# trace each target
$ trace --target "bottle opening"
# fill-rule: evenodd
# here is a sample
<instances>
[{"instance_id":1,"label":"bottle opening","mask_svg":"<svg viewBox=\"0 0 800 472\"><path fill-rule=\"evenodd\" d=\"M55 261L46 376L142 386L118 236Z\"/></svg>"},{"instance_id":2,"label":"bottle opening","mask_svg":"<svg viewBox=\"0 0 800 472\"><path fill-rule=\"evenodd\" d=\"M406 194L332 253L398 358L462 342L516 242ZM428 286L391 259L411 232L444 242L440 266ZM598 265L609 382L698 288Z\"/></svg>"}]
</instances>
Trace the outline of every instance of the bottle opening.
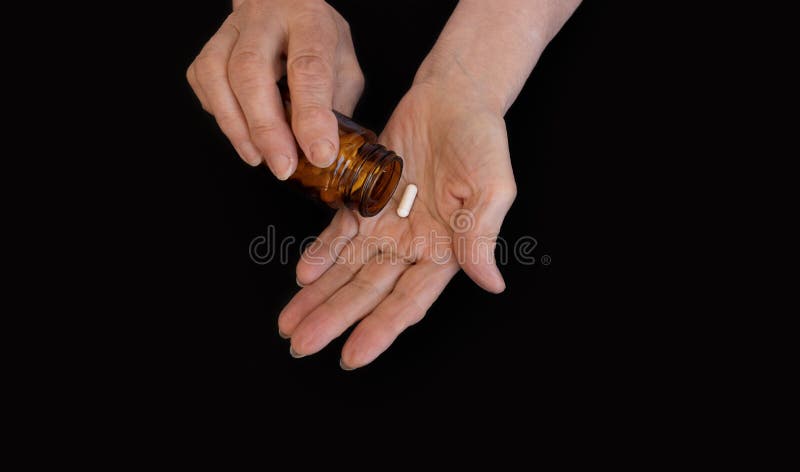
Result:
<instances>
[{"instance_id":1,"label":"bottle opening","mask_svg":"<svg viewBox=\"0 0 800 472\"><path fill-rule=\"evenodd\" d=\"M370 217L375 215L383 209L392 197L399 183L403 168L403 164L402 159L392 152L389 151L377 161L368 176L364 184L359 210L360 214L365 217Z\"/></svg>"}]
</instances>

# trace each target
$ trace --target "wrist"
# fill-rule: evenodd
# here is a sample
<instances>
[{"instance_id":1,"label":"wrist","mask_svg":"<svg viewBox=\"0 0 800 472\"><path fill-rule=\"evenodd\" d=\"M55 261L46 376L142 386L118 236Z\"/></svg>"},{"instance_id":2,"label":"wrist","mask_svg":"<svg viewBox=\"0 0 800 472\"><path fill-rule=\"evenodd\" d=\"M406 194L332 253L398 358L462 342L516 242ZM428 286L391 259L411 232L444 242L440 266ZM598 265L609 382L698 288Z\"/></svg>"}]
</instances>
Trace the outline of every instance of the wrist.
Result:
<instances>
[{"instance_id":1,"label":"wrist","mask_svg":"<svg viewBox=\"0 0 800 472\"><path fill-rule=\"evenodd\" d=\"M421 65L414 79L413 85L424 85L430 87L438 96L452 96L462 102L481 108L502 118L516 96L511 85L505 85L512 80L501 79L502 71L497 70L493 71L470 58L460 55L457 51L445 50L434 48ZM496 80L492 81L486 77L493 72Z\"/></svg>"},{"instance_id":2,"label":"wrist","mask_svg":"<svg viewBox=\"0 0 800 472\"><path fill-rule=\"evenodd\" d=\"M414 82L436 84L444 92L467 96L479 100L503 116L516 98L545 47L577 6L580 0L562 0L556 3L545 0L494 0L490 2L478 0L461 0L451 16L431 52L422 63Z\"/></svg>"}]
</instances>

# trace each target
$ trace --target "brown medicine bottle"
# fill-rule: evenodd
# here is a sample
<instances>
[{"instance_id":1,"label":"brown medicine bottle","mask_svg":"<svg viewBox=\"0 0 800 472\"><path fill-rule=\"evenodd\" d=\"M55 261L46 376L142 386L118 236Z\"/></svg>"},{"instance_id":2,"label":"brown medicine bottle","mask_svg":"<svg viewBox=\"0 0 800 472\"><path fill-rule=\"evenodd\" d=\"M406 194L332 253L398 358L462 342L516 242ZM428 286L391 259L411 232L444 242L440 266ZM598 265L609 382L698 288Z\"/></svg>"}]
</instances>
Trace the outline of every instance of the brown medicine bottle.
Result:
<instances>
[{"instance_id":1,"label":"brown medicine bottle","mask_svg":"<svg viewBox=\"0 0 800 472\"><path fill-rule=\"evenodd\" d=\"M358 211L362 217L371 217L380 212L390 200L398 185L403 169L403 161L397 154L377 143L377 137L375 133L361 126L342 114L334 111L338 124L340 145L338 155L332 164L325 168L316 167L308 161L298 146L298 163L296 171L288 178L289 182L298 184L302 191L334 208L346 207ZM279 84L287 115L291 113L288 90L283 81Z\"/></svg>"}]
</instances>

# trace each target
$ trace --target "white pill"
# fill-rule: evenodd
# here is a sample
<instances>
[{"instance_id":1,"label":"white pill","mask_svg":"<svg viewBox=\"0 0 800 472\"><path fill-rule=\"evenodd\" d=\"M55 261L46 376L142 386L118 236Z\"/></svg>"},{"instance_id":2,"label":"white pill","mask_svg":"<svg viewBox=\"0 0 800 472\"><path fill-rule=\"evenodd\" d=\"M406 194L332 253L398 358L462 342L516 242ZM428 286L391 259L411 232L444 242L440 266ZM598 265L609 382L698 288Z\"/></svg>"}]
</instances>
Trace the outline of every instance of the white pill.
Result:
<instances>
[{"instance_id":1,"label":"white pill","mask_svg":"<svg viewBox=\"0 0 800 472\"><path fill-rule=\"evenodd\" d=\"M403 218L407 217L410 213L412 207L418 190L417 186L413 184L409 184L405 189L402 197L397 209L397 213L399 217Z\"/></svg>"}]
</instances>

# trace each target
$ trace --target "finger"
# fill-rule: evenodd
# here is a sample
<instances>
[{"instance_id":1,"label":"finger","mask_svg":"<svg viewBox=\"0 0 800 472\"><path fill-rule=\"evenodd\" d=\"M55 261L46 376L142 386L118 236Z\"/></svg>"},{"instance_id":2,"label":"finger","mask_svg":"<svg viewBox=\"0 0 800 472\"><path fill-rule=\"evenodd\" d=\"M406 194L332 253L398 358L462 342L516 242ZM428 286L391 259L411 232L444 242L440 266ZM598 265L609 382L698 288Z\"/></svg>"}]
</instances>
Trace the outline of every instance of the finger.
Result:
<instances>
[{"instance_id":1,"label":"finger","mask_svg":"<svg viewBox=\"0 0 800 472\"><path fill-rule=\"evenodd\" d=\"M287 59L287 76L292 104L292 128L299 145L312 164L325 168L332 163L338 152L338 131L336 118L332 112L333 103L335 54L339 39L335 22L327 11L308 13L295 19L289 24L289 35Z\"/></svg>"},{"instance_id":2,"label":"finger","mask_svg":"<svg viewBox=\"0 0 800 472\"><path fill-rule=\"evenodd\" d=\"M340 71L337 75L337 80L333 102L333 108L346 116L351 117L364 89L364 78L359 68L354 70Z\"/></svg>"},{"instance_id":3,"label":"finger","mask_svg":"<svg viewBox=\"0 0 800 472\"><path fill-rule=\"evenodd\" d=\"M458 266L453 262L441 264L428 260L414 265L404 272L392 292L365 318L357 326L343 347L341 361L342 367L348 370L361 367L371 362L389 347L402 331L421 320L448 283L458 271Z\"/></svg>"},{"instance_id":4,"label":"finger","mask_svg":"<svg viewBox=\"0 0 800 472\"><path fill-rule=\"evenodd\" d=\"M200 102L203 109L211 114L211 109L210 107L197 77L196 69L193 62L187 69L186 77L193 91L198 98Z\"/></svg>"},{"instance_id":5,"label":"finger","mask_svg":"<svg viewBox=\"0 0 800 472\"><path fill-rule=\"evenodd\" d=\"M308 314L295 329L292 335L292 347L297 354L304 355L314 354L343 333L353 324L365 316L383 300L391 291L398 279L409 266L390 254L379 253L370 260L355 276L352 280Z\"/></svg>"},{"instance_id":6,"label":"finger","mask_svg":"<svg viewBox=\"0 0 800 472\"><path fill-rule=\"evenodd\" d=\"M296 272L297 282L303 286L308 285L315 281L327 270L332 266L344 247L356 234L358 230L358 223L352 211L345 209L341 209L336 214L330 224L303 253L297 266Z\"/></svg>"},{"instance_id":7,"label":"finger","mask_svg":"<svg viewBox=\"0 0 800 472\"><path fill-rule=\"evenodd\" d=\"M252 141L261 152L274 175L281 180L287 179L296 169L297 155L294 139L285 116L285 112L276 83L280 75L281 28L276 25L262 24L269 21L257 16L250 16L248 21L257 21L261 24L245 24L240 27L241 34L232 51L228 65L228 77L233 91L244 114Z\"/></svg>"},{"instance_id":8,"label":"finger","mask_svg":"<svg viewBox=\"0 0 800 472\"><path fill-rule=\"evenodd\" d=\"M342 18L341 22L345 38L340 43L339 63L337 69L336 82L333 99L333 108L338 111L348 116L352 116L353 112L364 89L365 81L364 76L358 62L354 48L349 26Z\"/></svg>"},{"instance_id":9,"label":"finger","mask_svg":"<svg viewBox=\"0 0 800 472\"><path fill-rule=\"evenodd\" d=\"M238 32L231 24L229 19L221 27L205 46L190 68L194 73L196 86L205 108L213 114L221 130L228 138L242 159L250 165L257 166L262 162L262 155L251 142L246 122L243 114L229 84L227 73L227 65L231 52L238 37Z\"/></svg>"},{"instance_id":10,"label":"finger","mask_svg":"<svg viewBox=\"0 0 800 472\"><path fill-rule=\"evenodd\" d=\"M468 200L464 209L456 210L450 217L450 224L454 234L454 241L459 263L469 277L482 288L493 293L499 293L505 290L505 283L496 263L494 255L498 235L504 218L513 202L516 195L516 189L512 181L502 185L487 186L474 200Z\"/></svg>"},{"instance_id":11,"label":"finger","mask_svg":"<svg viewBox=\"0 0 800 472\"><path fill-rule=\"evenodd\" d=\"M287 336L291 336L299 323L312 311L333 295L338 290L352 279L361 268L378 250L377 246L365 244L363 238L358 237L347 243L337 260L321 277L311 284L304 287L297 293L282 311L278 319L279 331Z\"/></svg>"}]
</instances>

